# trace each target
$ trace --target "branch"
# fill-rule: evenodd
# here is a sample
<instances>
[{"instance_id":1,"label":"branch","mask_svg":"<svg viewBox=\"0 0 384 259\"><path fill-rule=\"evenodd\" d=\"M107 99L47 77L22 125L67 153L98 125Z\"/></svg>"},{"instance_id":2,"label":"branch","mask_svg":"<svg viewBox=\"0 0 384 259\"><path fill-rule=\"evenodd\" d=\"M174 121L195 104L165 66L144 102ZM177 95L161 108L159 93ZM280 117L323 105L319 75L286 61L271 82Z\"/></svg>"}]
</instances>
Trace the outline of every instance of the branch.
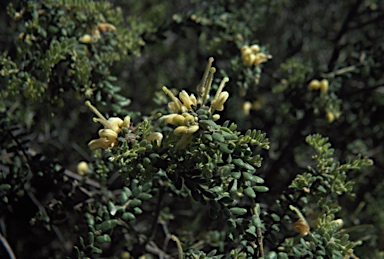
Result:
<instances>
[{"instance_id":1,"label":"branch","mask_svg":"<svg viewBox=\"0 0 384 259\"><path fill-rule=\"evenodd\" d=\"M15 255L6 238L0 233L0 240L9 255L10 259L16 259Z\"/></svg>"}]
</instances>

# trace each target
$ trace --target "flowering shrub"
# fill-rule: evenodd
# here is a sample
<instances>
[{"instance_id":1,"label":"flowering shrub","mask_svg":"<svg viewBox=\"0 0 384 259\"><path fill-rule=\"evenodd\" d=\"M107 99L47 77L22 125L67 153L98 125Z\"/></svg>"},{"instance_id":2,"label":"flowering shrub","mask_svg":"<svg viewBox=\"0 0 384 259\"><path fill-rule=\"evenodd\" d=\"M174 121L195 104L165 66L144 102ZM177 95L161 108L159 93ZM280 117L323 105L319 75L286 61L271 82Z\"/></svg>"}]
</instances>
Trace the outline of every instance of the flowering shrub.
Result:
<instances>
[{"instance_id":1,"label":"flowering shrub","mask_svg":"<svg viewBox=\"0 0 384 259\"><path fill-rule=\"evenodd\" d=\"M8 1L1 12L0 99L0 222L1 258L320 258L381 258L384 245L380 238L384 232L381 205L384 201L382 193L383 137L383 34L377 33L384 10L378 1L307 2L287 1L236 1L224 0L202 1L92 1L78 0L25 1Z\"/></svg>"}]
</instances>

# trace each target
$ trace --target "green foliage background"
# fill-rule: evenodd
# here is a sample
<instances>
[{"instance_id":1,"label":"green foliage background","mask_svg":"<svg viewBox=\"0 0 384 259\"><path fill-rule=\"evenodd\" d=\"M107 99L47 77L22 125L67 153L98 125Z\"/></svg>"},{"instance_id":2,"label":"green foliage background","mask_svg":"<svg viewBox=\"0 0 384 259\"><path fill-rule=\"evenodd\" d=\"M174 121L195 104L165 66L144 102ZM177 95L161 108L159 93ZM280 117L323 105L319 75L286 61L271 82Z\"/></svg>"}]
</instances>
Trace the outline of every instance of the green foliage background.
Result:
<instances>
[{"instance_id":1,"label":"green foliage background","mask_svg":"<svg viewBox=\"0 0 384 259\"><path fill-rule=\"evenodd\" d=\"M380 206L384 201L383 185L384 147L384 75L384 36L378 29L384 27L384 9L377 0L314 1L264 0L240 1L224 0L202 1L114 1L45 1L2 1L0 12L0 160L1 229L2 245L0 256L5 258L10 254L5 245L6 240L18 258L106 257L110 258L177 257L179 253L175 242L170 240L169 230L180 239L187 257L196 258L223 256L241 258L260 255L260 243L255 242L252 252L249 243L263 238L266 258L298 257L302 255L341 258L352 255L347 247L354 247L353 256L364 258L383 258L384 216ZM125 177L127 164L112 163L107 159L115 153L88 150L87 143L99 128L83 101L90 99L106 117L129 115L134 125L159 112L166 114L167 99L160 89L164 86L195 93L209 56L215 57L216 77L213 86L214 90L225 75L231 78L225 89L230 95L218 124L223 125L226 120L235 121L239 135L255 128L265 132L270 142L269 150L251 150L263 158L262 166L255 171L269 191L249 195L250 200L235 198L240 209L237 217L211 219L215 199L203 195L208 205L204 206L190 198L192 187L185 184L189 176L182 173L174 179L168 175L155 175L152 181L147 182ZM264 52L274 57L258 67L245 67L241 60L241 46L259 44ZM312 225L321 224L309 237L300 237L291 227L298 216L288 208L293 204L305 215ZM328 92L309 91L307 87L311 79L329 80ZM84 160L91 166L86 177L76 174L77 163ZM247 101L257 104L248 115L243 112L243 104ZM111 23L117 30L98 31L99 23ZM135 201L120 215L119 209L129 198ZM91 43L79 41L86 33L95 37ZM340 114L333 122L327 120L327 113ZM344 223L344 228L333 225L340 217ZM227 236L238 232L240 236L234 241ZM371 162L362 157L372 158L374 165L367 167ZM165 126L159 126L159 130L172 131ZM178 181L183 181L183 188L177 189ZM143 131L152 129L142 124ZM252 205L257 213L251 214Z\"/></svg>"}]
</instances>

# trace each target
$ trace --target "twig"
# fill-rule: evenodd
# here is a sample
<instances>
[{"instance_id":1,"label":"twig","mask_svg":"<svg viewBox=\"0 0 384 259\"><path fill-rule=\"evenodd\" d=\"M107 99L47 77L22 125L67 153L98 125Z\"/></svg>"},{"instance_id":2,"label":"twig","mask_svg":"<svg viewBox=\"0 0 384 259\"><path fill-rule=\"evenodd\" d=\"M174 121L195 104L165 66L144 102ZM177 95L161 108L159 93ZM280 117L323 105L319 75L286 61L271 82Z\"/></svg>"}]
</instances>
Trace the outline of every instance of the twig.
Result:
<instances>
[{"instance_id":1,"label":"twig","mask_svg":"<svg viewBox=\"0 0 384 259\"><path fill-rule=\"evenodd\" d=\"M0 238L1 242L5 248L8 254L10 259L16 259L15 255L6 238L0 233Z\"/></svg>"},{"instance_id":2,"label":"twig","mask_svg":"<svg viewBox=\"0 0 384 259\"><path fill-rule=\"evenodd\" d=\"M323 77L328 78L334 78L335 76L343 74L354 71L357 68L355 67L357 66L354 65L350 66L336 70L337 71L333 71L328 73L322 74Z\"/></svg>"},{"instance_id":3,"label":"twig","mask_svg":"<svg viewBox=\"0 0 384 259\"><path fill-rule=\"evenodd\" d=\"M147 251L148 251L159 256L159 258L163 258L167 259L172 257L159 248L158 247L153 241L150 241L145 247Z\"/></svg>"},{"instance_id":4,"label":"twig","mask_svg":"<svg viewBox=\"0 0 384 259\"><path fill-rule=\"evenodd\" d=\"M77 180L80 181L83 179L83 176L77 174L73 172L66 169L64 172L65 175L72 178ZM99 189L101 187L99 183L94 180L90 179L86 179L85 182L87 184Z\"/></svg>"},{"instance_id":5,"label":"twig","mask_svg":"<svg viewBox=\"0 0 384 259\"><path fill-rule=\"evenodd\" d=\"M174 235L173 236L172 234L171 239L176 242L179 254L179 259L183 259L184 257L183 251L180 240Z\"/></svg>"},{"instance_id":6,"label":"twig","mask_svg":"<svg viewBox=\"0 0 384 259\"><path fill-rule=\"evenodd\" d=\"M260 227L256 227L257 233L257 240L259 248L260 253L259 256L260 257L264 257L263 242L262 236L262 232ZM258 218L259 216L259 215L257 211L256 204L253 204L253 208L252 211Z\"/></svg>"}]
</instances>

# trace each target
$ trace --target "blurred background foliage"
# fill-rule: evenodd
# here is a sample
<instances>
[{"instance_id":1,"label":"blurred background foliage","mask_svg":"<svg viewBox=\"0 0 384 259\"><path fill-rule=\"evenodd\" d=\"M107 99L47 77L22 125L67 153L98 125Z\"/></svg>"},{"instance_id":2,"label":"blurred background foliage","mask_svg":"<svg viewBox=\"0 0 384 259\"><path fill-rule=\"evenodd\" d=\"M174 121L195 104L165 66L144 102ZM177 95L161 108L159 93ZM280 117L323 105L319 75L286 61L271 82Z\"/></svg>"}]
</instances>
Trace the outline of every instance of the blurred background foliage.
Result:
<instances>
[{"instance_id":1,"label":"blurred background foliage","mask_svg":"<svg viewBox=\"0 0 384 259\"><path fill-rule=\"evenodd\" d=\"M72 207L83 199L81 185L74 184L76 166L81 160L91 161L95 167L88 183L95 188L108 181L110 190L123 188L116 180L117 169L112 164L104 162L102 153L93 158L86 144L98 128L84 104L86 98L96 103L103 114L124 116L130 114L134 123L139 121L141 116L150 114L164 104L161 87L183 89L193 92L200 79L208 57L214 56L218 73L231 79L226 88L231 97L221 118L235 120L240 131L255 127L267 133L271 147L264 155L263 165L258 171L271 191L258 196L262 209L274 209L272 204L281 197L298 173L304 173L311 161L305 138L308 134L318 133L328 137L334 149L335 160L346 161L359 153L374 160L374 165L358 173L352 172L348 177L355 182L353 198L341 196L339 203L343 208L338 214L346 225L373 225L370 229L349 234L365 243L355 248L355 254L363 258L380 258L384 249L384 216L380 204L384 203L383 183L384 149L384 37L378 28L384 28L384 8L378 0L307 1L277 0L268 1L258 0L247 1L223 0L201 1L196 0L162 1L157 0L93 2L79 0L51 1L2 1L0 12L0 85L1 165L2 176L0 190L3 200L1 206L1 234L6 236L18 257L61 257L71 253L78 234L86 233L81 227L73 232L58 230L61 224L77 225L79 215ZM262 52L274 57L257 67L245 67L241 59L241 47L258 43ZM328 91L309 90L308 85L313 79L329 81ZM123 252L124 248L111 246L105 256L117 255L113 249ZM221 233L215 232L205 238L219 242ZM173 213L164 212L162 222L170 222ZM112 24L116 29L101 29L100 24ZM6 257L6 251L1 247L1 257ZM105 193L99 192L97 197L103 199ZM83 39L85 35L91 36L90 42Z\"/></svg>"}]
</instances>

